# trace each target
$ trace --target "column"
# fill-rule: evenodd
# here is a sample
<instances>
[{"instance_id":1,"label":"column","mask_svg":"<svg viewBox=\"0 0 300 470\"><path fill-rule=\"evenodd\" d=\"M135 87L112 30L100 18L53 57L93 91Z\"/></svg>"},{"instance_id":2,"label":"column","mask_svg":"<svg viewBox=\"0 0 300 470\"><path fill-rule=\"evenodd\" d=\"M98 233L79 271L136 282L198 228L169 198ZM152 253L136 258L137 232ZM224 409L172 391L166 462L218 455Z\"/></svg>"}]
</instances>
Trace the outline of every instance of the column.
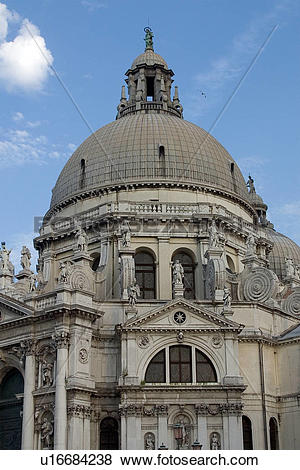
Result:
<instances>
[{"instance_id":1,"label":"column","mask_svg":"<svg viewBox=\"0 0 300 470\"><path fill-rule=\"evenodd\" d=\"M67 449L67 403L66 380L67 370L68 354L69 334L63 331L56 334L54 337L57 347L56 381L55 400L54 432L54 449L58 449L63 450Z\"/></svg>"},{"instance_id":2,"label":"column","mask_svg":"<svg viewBox=\"0 0 300 470\"><path fill-rule=\"evenodd\" d=\"M124 408L120 408L119 412L121 417L121 435L120 433L121 439L121 444L120 448L123 450L126 450L127 448L127 424L126 420L125 409Z\"/></svg>"},{"instance_id":3,"label":"column","mask_svg":"<svg viewBox=\"0 0 300 470\"><path fill-rule=\"evenodd\" d=\"M209 450L209 446L207 434L207 418L206 414L207 410L207 405L205 404L201 404L196 406L197 422L197 434L196 438L202 445L202 450Z\"/></svg>"},{"instance_id":4,"label":"column","mask_svg":"<svg viewBox=\"0 0 300 470\"><path fill-rule=\"evenodd\" d=\"M241 415L239 414L235 414L231 415L230 413L229 418L229 443L230 447L228 447L232 450L238 450L243 449L242 428L242 424Z\"/></svg>"},{"instance_id":5,"label":"column","mask_svg":"<svg viewBox=\"0 0 300 470\"><path fill-rule=\"evenodd\" d=\"M83 449L89 450L91 447L91 408L87 406L85 406L83 411L84 413L83 437Z\"/></svg>"},{"instance_id":6,"label":"column","mask_svg":"<svg viewBox=\"0 0 300 470\"><path fill-rule=\"evenodd\" d=\"M22 450L34 450L34 401L33 392L35 388L35 342L32 340L27 340L21 343L21 348L24 352L26 356L25 363L24 395L23 402L23 410L22 433Z\"/></svg>"},{"instance_id":7,"label":"column","mask_svg":"<svg viewBox=\"0 0 300 470\"><path fill-rule=\"evenodd\" d=\"M163 444L168 447L169 447L168 436L168 406L166 405L158 405L156 409L157 414L158 418L158 431L157 448L158 448Z\"/></svg>"}]
</instances>

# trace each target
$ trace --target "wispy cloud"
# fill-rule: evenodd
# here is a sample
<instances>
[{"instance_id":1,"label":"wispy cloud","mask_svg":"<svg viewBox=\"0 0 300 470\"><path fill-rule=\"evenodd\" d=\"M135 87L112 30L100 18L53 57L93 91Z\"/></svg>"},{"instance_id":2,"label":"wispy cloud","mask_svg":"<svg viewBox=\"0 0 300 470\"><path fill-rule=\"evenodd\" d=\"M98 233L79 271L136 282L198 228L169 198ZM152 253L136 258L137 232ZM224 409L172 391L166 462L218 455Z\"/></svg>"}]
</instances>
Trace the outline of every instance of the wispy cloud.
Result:
<instances>
[{"instance_id":1,"label":"wispy cloud","mask_svg":"<svg viewBox=\"0 0 300 470\"><path fill-rule=\"evenodd\" d=\"M20 21L20 18L18 14L7 9L6 5L0 3L0 83L7 91L11 92L16 90L29 91L40 91L43 87L51 71L50 66L53 62L53 57L49 49L47 49L45 40L41 35L39 29L27 19L22 19L19 30L15 38L11 41L7 41L7 36L10 22Z\"/></svg>"},{"instance_id":2,"label":"wispy cloud","mask_svg":"<svg viewBox=\"0 0 300 470\"><path fill-rule=\"evenodd\" d=\"M273 8L263 16L258 17L249 24L245 31L235 37L227 48L227 52L223 55L212 59L209 68L195 75L195 81L196 85L193 94L193 107L190 111L194 115L205 112L209 108L216 106L223 97L223 90L232 83L237 82L245 70L250 61L256 54L267 35L283 16L293 10L295 4L293 0L281 0L274 4ZM205 92L207 99L204 100L200 92Z\"/></svg>"},{"instance_id":3,"label":"wispy cloud","mask_svg":"<svg viewBox=\"0 0 300 470\"><path fill-rule=\"evenodd\" d=\"M87 8L89 12L90 12L94 11L98 9L107 8L107 4L104 3L96 0L82 0L81 3L81 5Z\"/></svg>"},{"instance_id":4,"label":"wispy cloud","mask_svg":"<svg viewBox=\"0 0 300 470\"><path fill-rule=\"evenodd\" d=\"M66 146L49 143L48 139L43 135L34 135L26 129L0 129L0 167L5 167L18 166L26 164L34 164L43 165L49 162L49 159L58 158L64 159L70 157L70 147Z\"/></svg>"},{"instance_id":5,"label":"wispy cloud","mask_svg":"<svg viewBox=\"0 0 300 470\"><path fill-rule=\"evenodd\" d=\"M12 119L17 122L22 120L24 119L24 115L20 112L15 112L13 115Z\"/></svg>"}]
</instances>

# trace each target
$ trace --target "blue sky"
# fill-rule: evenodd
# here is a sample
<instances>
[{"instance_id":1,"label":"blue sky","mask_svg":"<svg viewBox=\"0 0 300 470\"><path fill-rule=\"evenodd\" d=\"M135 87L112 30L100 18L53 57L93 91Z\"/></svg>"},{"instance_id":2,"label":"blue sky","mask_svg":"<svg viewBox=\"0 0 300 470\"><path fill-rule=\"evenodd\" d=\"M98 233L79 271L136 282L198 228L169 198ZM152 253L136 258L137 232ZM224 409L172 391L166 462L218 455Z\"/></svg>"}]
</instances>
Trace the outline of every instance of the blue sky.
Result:
<instances>
[{"instance_id":1,"label":"blue sky","mask_svg":"<svg viewBox=\"0 0 300 470\"><path fill-rule=\"evenodd\" d=\"M206 129L210 128L273 28L278 26L221 117L211 131L236 160L246 177L250 173L254 178L257 191L269 206L269 218L278 230L300 243L300 134L299 130L300 76L300 38L299 31L300 3L296 0L166 0L162 1L112 0L44 0L8 1L0 0L0 101L1 241L5 240L9 248L13 248L13 261L18 264L20 246L26 243L29 247L33 232L33 218L44 214L49 206L51 191L62 168L75 149L90 133L56 77L49 68L50 63L72 95L93 130L114 120L125 73L135 57L144 50L143 29L149 21L154 33L154 50L162 55L175 73L174 84L178 85L185 118Z\"/></svg>"}]
</instances>

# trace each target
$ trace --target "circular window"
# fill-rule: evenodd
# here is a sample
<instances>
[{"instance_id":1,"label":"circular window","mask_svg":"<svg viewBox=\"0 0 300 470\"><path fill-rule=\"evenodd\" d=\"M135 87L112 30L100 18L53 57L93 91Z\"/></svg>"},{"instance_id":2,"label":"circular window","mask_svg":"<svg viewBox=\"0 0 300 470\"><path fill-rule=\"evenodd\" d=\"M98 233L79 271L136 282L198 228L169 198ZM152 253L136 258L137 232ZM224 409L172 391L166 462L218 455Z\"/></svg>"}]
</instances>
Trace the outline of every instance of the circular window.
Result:
<instances>
[{"instance_id":1,"label":"circular window","mask_svg":"<svg viewBox=\"0 0 300 470\"><path fill-rule=\"evenodd\" d=\"M179 311L174 314L174 320L177 324L181 324L185 322L186 320L186 314L183 312L182 312Z\"/></svg>"}]
</instances>

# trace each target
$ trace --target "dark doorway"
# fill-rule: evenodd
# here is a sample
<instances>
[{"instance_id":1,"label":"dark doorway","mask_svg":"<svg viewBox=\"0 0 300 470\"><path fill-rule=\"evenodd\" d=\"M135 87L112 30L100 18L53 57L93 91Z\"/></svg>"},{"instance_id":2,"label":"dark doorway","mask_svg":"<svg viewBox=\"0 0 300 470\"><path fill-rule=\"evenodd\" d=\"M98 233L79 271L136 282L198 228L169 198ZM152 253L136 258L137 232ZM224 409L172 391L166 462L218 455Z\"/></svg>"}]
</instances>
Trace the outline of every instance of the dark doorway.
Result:
<instances>
[{"instance_id":1,"label":"dark doorway","mask_svg":"<svg viewBox=\"0 0 300 470\"><path fill-rule=\"evenodd\" d=\"M246 416L242 416L242 420L243 438L243 446L244 450L253 450L252 428L251 420Z\"/></svg>"},{"instance_id":2,"label":"dark doorway","mask_svg":"<svg viewBox=\"0 0 300 470\"><path fill-rule=\"evenodd\" d=\"M24 382L21 373L16 369L11 369L5 376L0 386L0 450L16 450L21 449L22 424L21 411L22 413L23 404L22 400L16 398L16 395L24 392Z\"/></svg>"},{"instance_id":3,"label":"dark doorway","mask_svg":"<svg viewBox=\"0 0 300 470\"><path fill-rule=\"evenodd\" d=\"M100 450L118 450L119 448L118 422L114 418L109 417L102 419L100 426Z\"/></svg>"}]
</instances>

